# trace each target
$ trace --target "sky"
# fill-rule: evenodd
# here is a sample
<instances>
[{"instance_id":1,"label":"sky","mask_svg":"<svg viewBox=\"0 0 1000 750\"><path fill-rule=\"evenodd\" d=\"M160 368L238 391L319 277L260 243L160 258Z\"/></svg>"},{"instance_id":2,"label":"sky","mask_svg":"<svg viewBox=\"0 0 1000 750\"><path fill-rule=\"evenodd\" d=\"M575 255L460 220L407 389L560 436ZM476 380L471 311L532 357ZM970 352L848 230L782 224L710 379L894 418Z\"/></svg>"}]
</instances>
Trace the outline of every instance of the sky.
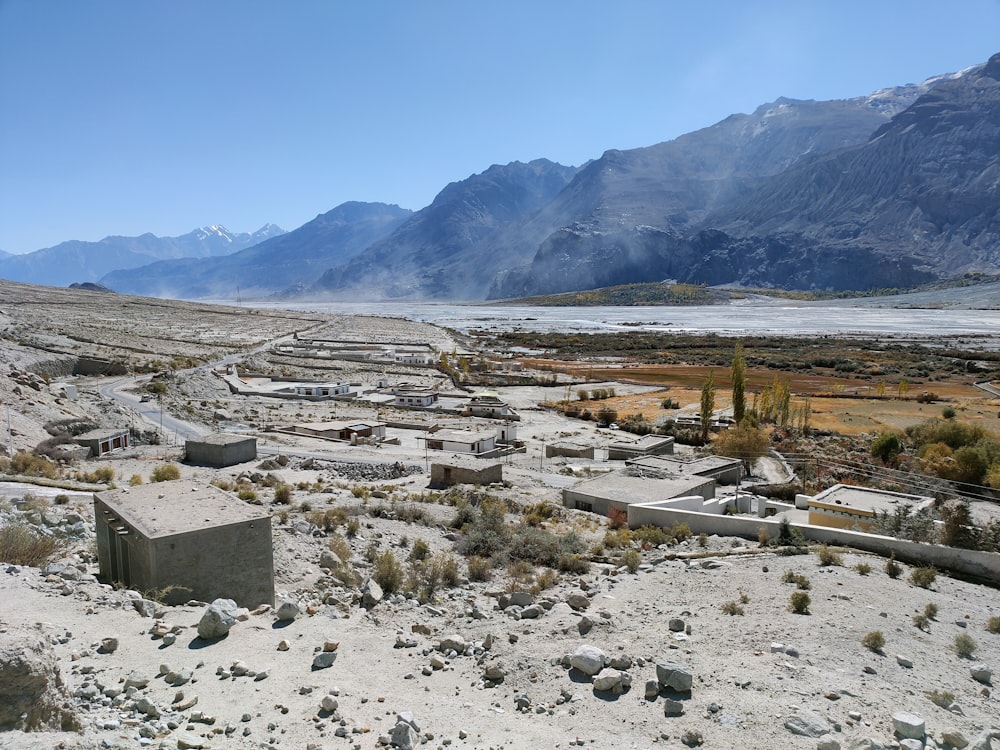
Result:
<instances>
[{"instance_id":1,"label":"sky","mask_svg":"<svg viewBox=\"0 0 1000 750\"><path fill-rule=\"evenodd\" d=\"M936 0L701 0L396 0L271 0L0 0L0 251L25 253L71 239L95 241L109 235L181 235L197 227L220 224L242 233L272 222L290 230L346 201L379 201L417 210L429 204L442 188L498 164L542 158L578 166L610 149L638 148L665 141L782 97L823 100L853 97L983 63L1000 49L1000 0L967 0L949 5Z\"/></svg>"}]
</instances>

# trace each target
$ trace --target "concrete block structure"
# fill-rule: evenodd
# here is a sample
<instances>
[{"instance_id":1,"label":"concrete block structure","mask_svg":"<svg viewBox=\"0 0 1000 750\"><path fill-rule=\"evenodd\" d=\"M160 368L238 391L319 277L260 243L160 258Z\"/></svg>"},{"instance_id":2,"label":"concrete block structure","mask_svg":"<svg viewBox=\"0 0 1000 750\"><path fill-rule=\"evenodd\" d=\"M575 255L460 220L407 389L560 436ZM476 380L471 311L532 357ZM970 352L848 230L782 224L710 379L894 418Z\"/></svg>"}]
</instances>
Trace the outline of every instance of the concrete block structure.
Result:
<instances>
[{"instance_id":1,"label":"concrete block structure","mask_svg":"<svg viewBox=\"0 0 1000 750\"><path fill-rule=\"evenodd\" d=\"M469 484L482 485L502 482L502 463L495 461L455 456L448 459L437 461L431 464L431 472L430 487L435 488L441 488L459 484Z\"/></svg>"},{"instance_id":2,"label":"concrete block structure","mask_svg":"<svg viewBox=\"0 0 1000 750\"><path fill-rule=\"evenodd\" d=\"M292 431L299 434L331 440L337 440L347 442L357 442L359 438L371 439L376 442L384 440L386 436L386 424L379 422L366 422L350 420L340 420L327 422L311 423L301 423L293 425Z\"/></svg>"},{"instance_id":3,"label":"concrete block structure","mask_svg":"<svg viewBox=\"0 0 1000 750\"><path fill-rule=\"evenodd\" d=\"M884 511L891 517L900 506L908 506L912 513L933 505L933 498L848 485L836 484L813 497L805 499L809 524L844 529L856 528L862 531L869 531L878 517Z\"/></svg>"},{"instance_id":4,"label":"concrete block structure","mask_svg":"<svg viewBox=\"0 0 1000 750\"><path fill-rule=\"evenodd\" d=\"M683 497L700 496L704 501L715 497L715 481L709 478L697 477L680 477L665 479L654 479L631 476L614 472L592 479L586 480L563 490L563 505L568 508L593 512L606 517L611 509L621 512L627 512L629 505L637 503L649 503Z\"/></svg>"},{"instance_id":5,"label":"concrete block structure","mask_svg":"<svg viewBox=\"0 0 1000 750\"><path fill-rule=\"evenodd\" d=\"M622 437L608 445L608 460L625 460L642 456L673 454L674 438L667 436L645 435L638 437Z\"/></svg>"},{"instance_id":6,"label":"concrete block structure","mask_svg":"<svg viewBox=\"0 0 1000 750\"><path fill-rule=\"evenodd\" d=\"M129 429L100 429L81 434L73 438L73 442L90 449L89 457L99 457L110 452L130 447Z\"/></svg>"},{"instance_id":7,"label":"concrete block structure","mask_svg":"<svg viewBox=\"0 0 1000 750\"><path fill-rule=\"evenodd\" d=\"M242 501L213 486L186 480L176 480L99 493L94 496L97 548L101 575L105 580L139 591L161 591L166 604L178 604L190 600L211 601L217 598L231 598L240 605L252 608L264 603L274 605L274 580L270 514Z\"/></svg>"},{"instance_id":8,"label":"concrete block structure","mask_svg":"<svg viewBox=\"0 0 1000 750\"><path fill-rule=\"evenodd\" d=\"M424 438L417 438L425 440L427 449L458 453L477 454L489 453L496 449L496 434L483 432L477 432L466 430L440 430L433 432L429 432Z\"/></svg>"},{"instance_id":9,"label":"concrete block structure","mask_svg":"<svg viewBox=\"0 0 1000 750\"><path fill-rule=\"evenodd\" d=\"M193 464L220 468L239 464L254 460L257 456L256 438L249 436L225 433L217 433L195 440L186 440L185 445L186 462Z\"/></svg>"},{"instance_id":10,"label":"concrete block structure","mask_svg":"<svg viewBox=\"0 0 1000 750\"><path fill-rule=\"evenodd\" d=\"M715 479L719 484L730 485L736 484L743 478L743 464L741 460L722 456L707 456L695 459L661 455L627 458L626 465L634 472L652 475L691 476L699 476Z\"/></svg>"},{"instance_id":11,"label":"concrete block structure","mask_svg":"<svg viewBox=\"0 0 1000 750\"><path fill-rule=\"evenodd\" d=\"M547 443L544 448L545 452L545 457L549 458L554 457L583 458L593 460L595 457L595 451L594 447L570 442Z\"/></svg>"}]
</instances>

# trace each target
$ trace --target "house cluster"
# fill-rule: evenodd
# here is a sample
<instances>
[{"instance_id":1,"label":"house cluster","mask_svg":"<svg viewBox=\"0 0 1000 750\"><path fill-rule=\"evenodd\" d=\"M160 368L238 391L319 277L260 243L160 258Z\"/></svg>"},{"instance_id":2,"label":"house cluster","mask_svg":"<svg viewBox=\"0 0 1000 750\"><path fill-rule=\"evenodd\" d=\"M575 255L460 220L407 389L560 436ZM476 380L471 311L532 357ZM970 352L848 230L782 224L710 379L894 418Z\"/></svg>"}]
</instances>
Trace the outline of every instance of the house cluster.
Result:
<instances>
[{"instance_id":1,"label":"house cluster","mask_svg":"<svg viewBox=\"0 0 1000 750\"><path fill-rule=\"evenodd\" d=\"M437 365L440 358L429 344L383 343L375 343L330 339L296 339L291 343L277 347L278 352L287 355L314 358L322 358L424 367L431 367Z\"/></svg>"}]
</instances>

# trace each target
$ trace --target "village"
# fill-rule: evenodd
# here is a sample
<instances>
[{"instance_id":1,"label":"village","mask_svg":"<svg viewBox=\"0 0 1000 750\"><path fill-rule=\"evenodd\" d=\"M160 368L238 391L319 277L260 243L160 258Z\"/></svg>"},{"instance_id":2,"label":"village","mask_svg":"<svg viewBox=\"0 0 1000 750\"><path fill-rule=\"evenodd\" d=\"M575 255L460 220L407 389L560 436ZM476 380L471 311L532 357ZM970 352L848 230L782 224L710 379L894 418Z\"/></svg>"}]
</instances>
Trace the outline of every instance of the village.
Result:
<instances>
[{"instance_id":1,"label":"village","mask_svg":"<svg viewBox=\"0 0 1000 750\"><path fill-rule=\"evenodd\" d=\"M30 395L36 414L101 423L59 442L66 469L47 479L7 471L3 517L60 540L59 554L41 564L8 564L0 581L3 635L33 645L9 679L11 701L0 712L4 747L354 747L696 746L795 747L990 747L998 733L990 667L1000 659L995 586L1000 580L1000 555L875 534L879 515L921 512L934 498L838 483L783 500L757 494L756 485L796 482L794 468L773 451L751 461L695 449L666 435L629 433L612 422L581 421L547 407L582 388L639 396L656 388L625 381L578 381L528 367L508 353L484 352L440 329L399 320L292 321L297 330L254 342L243 354L165 371L54 377L32 376L26 352L3 382L11 395ZM10 458L39 442L25 411L15 424L7 417ZM697 391L672 416L698 426ZM726 406L713 412L712 430L730 428ZM960 635L976 644L964 654L954 650ZM473 384L455 373L484 372ZM884 643L861 643L877 631Z\"/></svg>"}]
</instances>

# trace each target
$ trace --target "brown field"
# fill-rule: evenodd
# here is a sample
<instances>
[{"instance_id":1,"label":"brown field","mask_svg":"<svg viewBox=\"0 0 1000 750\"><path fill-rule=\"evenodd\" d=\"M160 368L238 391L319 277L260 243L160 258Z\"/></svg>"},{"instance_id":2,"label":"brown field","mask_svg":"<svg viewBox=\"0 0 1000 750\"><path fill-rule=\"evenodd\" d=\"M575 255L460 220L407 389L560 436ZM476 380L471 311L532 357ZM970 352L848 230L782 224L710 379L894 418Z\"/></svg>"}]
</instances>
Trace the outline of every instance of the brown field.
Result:
<instances>
[{"instance_id":1,"label":"brown field","mask_svg":"<svg viewBox=\"0 0 1000 750\"><path fill-rule=\"evenodd\" d=\"M952 407L961 419L979 424L989 431L1000 433L1000 401L975 387L966 376L954 376L915 386L901 397L895 385L886 383L882 397L878 393L880 383L865 379L747 369L746 374L748 406L753 404L753 395L775 379L788 380L793 394L792 407L797 410L809 399L811 428L849 435L890 430L901 430L930 418L939 417L945 407ZM701 389L710 370L714 373L717 409L730 406L729 367L713 367L693 365L614 365L546 360L529 363L569 374L583 382L627 382L663 386L662 390L619 396L599 402L616 410L621 417L641 412L649 420L678 413L661 409L662 400L669 397L680 403L682 411L695 412L699 409ZM938 398L932 403L919 403L916 397L924 391L933 392Z\"/></svg>"}]
</instances>

